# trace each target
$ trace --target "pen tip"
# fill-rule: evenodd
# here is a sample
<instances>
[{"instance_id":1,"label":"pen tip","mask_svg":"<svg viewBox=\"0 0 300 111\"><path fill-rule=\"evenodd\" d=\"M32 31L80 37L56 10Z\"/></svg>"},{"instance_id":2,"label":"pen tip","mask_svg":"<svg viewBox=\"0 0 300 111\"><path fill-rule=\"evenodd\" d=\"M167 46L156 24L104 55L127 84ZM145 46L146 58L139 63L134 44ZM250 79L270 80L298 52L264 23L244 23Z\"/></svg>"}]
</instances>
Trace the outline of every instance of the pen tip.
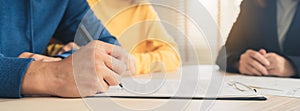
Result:
<instances>
[{"instance_id":1,"label":"pen tip","mask_svg":"<svg viewBox=\"0 0 300 111\"><path fill-rule=\"evenodd\" d=\"M122 88L123 88L123 86L120 82L119 86Z\"/></svg>"}]
</instances>

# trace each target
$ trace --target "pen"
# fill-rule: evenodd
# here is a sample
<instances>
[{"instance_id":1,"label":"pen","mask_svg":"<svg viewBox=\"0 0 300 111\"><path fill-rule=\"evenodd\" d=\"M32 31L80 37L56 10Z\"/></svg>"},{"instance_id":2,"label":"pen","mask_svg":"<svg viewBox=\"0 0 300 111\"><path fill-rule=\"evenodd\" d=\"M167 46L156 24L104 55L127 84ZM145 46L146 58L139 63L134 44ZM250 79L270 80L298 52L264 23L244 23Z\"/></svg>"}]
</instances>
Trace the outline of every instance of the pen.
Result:
<instances>
[{"instance_id":1,"label":"pen","mask_svg":"<svg viewBox=\"0 0 300 111\"><path fill-rule=\"evenodd\" d=\"M88 40L88 42L95 40L93 38L90 34L86 28L83 24L80 24L79 29L83 32L83 36ZM122 89L123 87L122 83L119 83L119 85Z\"/></svg>"},{"instance_id":2,"label":"pen","mask_svg":"<svg viewBox=\"0 0 300 111\"><path fill-rule=\"evenodd\" d=\"M119 85L122 89L123 87L122 83L121 82Z\"/></svg>"},{"instance_id":3,"label":"pen","mask_svg":"<svg viewBox=\"0 0 300 111\"><path fill-rule=\"evenodd\" d=\"M83 36L87 39L88 39L88 42L95 40L93 38L87 30L85 26L82 24L80 24L79 29L83 32Z\"/></svg>"}]
</instances>

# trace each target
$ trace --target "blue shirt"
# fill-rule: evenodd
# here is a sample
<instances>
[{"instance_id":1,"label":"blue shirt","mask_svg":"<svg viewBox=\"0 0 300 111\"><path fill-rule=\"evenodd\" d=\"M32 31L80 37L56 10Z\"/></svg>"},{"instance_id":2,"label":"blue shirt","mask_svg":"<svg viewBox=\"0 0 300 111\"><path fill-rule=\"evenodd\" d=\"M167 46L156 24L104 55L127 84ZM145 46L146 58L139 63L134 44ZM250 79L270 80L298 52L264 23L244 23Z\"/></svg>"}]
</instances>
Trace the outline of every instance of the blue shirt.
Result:
<instances>
[{"instance_id":1,"label":"blue shirt","mask_svg":"<svg viewBox=\"0 0 300 111\"><path fill-rule=\"evenodd\" d=\"M30 52L38 54L43 54L46 49L49 40L53 37L64 43L74 41L75 37L80 38L81 34L76 32L79 24L84 24L87 28L92 36L96 39L113 44L119 44L115 38L109 33L91 11L89 6L85 0L0 0L0 71L0 97L21 97L21 88L22 80L30 63L34 59L26 59L16 58L23 52Z\"/></svg>"}]
</instances>

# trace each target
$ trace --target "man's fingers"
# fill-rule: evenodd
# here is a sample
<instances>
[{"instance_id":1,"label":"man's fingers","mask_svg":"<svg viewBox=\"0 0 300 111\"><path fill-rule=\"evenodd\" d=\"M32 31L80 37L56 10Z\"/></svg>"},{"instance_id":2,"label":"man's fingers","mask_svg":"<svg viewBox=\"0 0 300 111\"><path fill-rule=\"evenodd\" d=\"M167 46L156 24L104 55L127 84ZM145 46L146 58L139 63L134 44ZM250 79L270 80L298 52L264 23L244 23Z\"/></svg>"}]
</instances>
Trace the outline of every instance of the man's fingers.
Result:
<instances>
[{"instance_id":1,"label":"man's fingers","mask_svg":"<svg viewBox=\"0 0 300 111\"><path fill-rule=\"evenodd\" d=\"M95 51L96 56L95 59L98 58L102 58L102 60L106 66L118 74L122 74L123 73L127 70L127 66L126 66L125 62L121 61L116 58L112 56L107 52L104 50L108 50L107 48L103 48L111 45L106 45L106 43L103 43L100 41L101 42L95 41L92 42L96 43L95 49L96 53ZM109 46L108 48L110 48ZM103 52L104 51L106 52Z\"/></svg>"},{"instance_id":2,"label":"man's fingers","mask_svg":"<svg viewBox=\"0 0 300 111\"><path fill-rule=\"evenodd\" d=\"M119 84L120 84L120 79L121 77L114 72L107 68L105 72L106 72L104 76L103 74L103 77L106 82L109 86L115 86Z\"/></svg>"},{"instance_id":3,"label":"man's fingers","mask_svg":"<svg viewBox=\"0 0 300 111\"><path fill-rule=\"evenodd\" d=\"M258 75L256 76L267 75L268 73L268 71L264 65L269 65L269 61L263 56L258 52L252 50L248 50L242 55L241 56L241 63L243 66L246 71L247 69L247 73L250 75ZM264 53L263 49L262 51L261 49L261 53Z\"/></svg>"},{"instance_id":4,"label":"man's fingers","mask_svg":"<svg viewBox=\"0 0 300 111\"><path fill-rule=\"evenodd\" d=\"M32 53L26 52L22 53L19 57L20 58L34 58L36 62L37 61L48 62L59 61L63 59L59 58L55 58L42 55Z\"/></svg>"},{"instance_id":5,"label":"man's fingers","mask_svg":"<svg viewBox=\"0 0 300 111\"><path fill-rule=\"evenodd\" d=\"M59 58L56 58L44 56L43 55L33 54L31 58L34 58L36 61L49 62L59 61L63 59Z\"/></svg>"},{"instance_id":6,"label":"man's fingers","mask_svg":"<svg viewBox=\"0 0 300 111\"><path fill-rule=\"evenodd\" d=\"M109 88L109 87L108 83L105 82L103 78L101 79L103 80L99 79L99 84L100 86L98 90L100 90L97 92L106 92Z\"/></svg>"},{"instance_id":7,"label":"man's fingers","mask_svg":"<svg viewBox=\"0 0 300 111\"><path fill-rule=\"evenodd\" d=\"M97 44L96 48L100 48L104 49L103 48L105 49L106 53L120 60L124 58L126 58L124 57L128 55L127 54L125 50L119 46L114 45L102 42L103 41L98 41L99 40L95 41L92 42L95 42Z\"/></svg>"},{"instance_id":8,"label":"man's fingers","mask_svg":"<svg viewBox=\"0 0 300 111\"><path fill-rule=\"evenodd\" d=\"M134 58L125 51L124 49L117 46L118 47L114 47L113 52L112 51L111 56L115 57L116 58L122 62L124 62L127 67L126 66L126 70L129 70L131 74L134 74L136 71L135 65Z\"/></svg>"},{"instance_id":9,"label":"man's fingers","mask_svg":"<svg viewBox=\"0 0 300 111\"><path fill-rule=\"evenodd\" d=\"M105 58L104 56L104 62L107 67L115 72L120 75L125 73L127 69L127 65L123 62L109 55L108 54Z\"/></svg>"},{"instance_id":10,"label":"man's fingers","mask_svg":"<svg viewBox=\"0 0 300 111\"><path fill-rule=\"evenodd\" d=\"M243 74L252 76L250 75L258 75L259 73L259 71L255 70L251 65L246 63L247 64L242 64L241 69L240 67L240 72Z\"/></svg>"},{"instance_id":11,"label":"man's fingers","mask_svg":"<svg viewBox=\"0 0 300 111\"><path fill-rule=\"evenodd\" d=\"M268 72L266 68L255 60L250 60L248 63L250 66L260 72L259 73L261 76L261 74L266 75L268 74Z\"/></svg>"},{"instance_id":12,"label":"man's fingers","mask_svg":"<svg viewBox=\"0 0 300 111\"><path fill-rule=\"evenodd\" d=\"M258 72L252 69L251 66L246 66L243 68L242 69L241 73L247 75L251 76L259 74L258 73Z\"/></svg>"},{"instance_id":13,"label":"man's fingers","mask_svg":"<svg viewBox=\"0 0 300 111\"><path fill-rule=\"evenodd\" d=\"M100 46L103 45L105 45L103 46L107 48L105 48L107 53L113 57L123 62L127 65L129 65L129 64L128 62L132 60L130 57L131 56L127 53L125 49L119 46L114 45L110 44L104 43L101 44L100 42ZM99 42L98 43L99 45Z\"/></svg>"},{"instance_id":14,"label":"man's fingers","mask_svg":"<svg viewBox=\"0 0 300 111\"><path fill-rule=\"evenodd\" d=\"M57 54L61 54L68 51L72 50L72 48L67 46L63 46L58 52Z\"/></svg>"},{"instance_id":15,"label":"man's fingers","mask_svg":"<svg viewBox=\"0 0 300 111\"><path fill-rule=\"evenodd\" d=\"M114 46L111 50L110 52L109 50L110 55L120 60L124 60L123 61L128 57L128 55L124 49L118 46Z\"/></svg>"},{"instance_id":16,"label":"man's fingers","mask_svg":"<svg viewBox=\"0 0 300 111\"><path fill-rule=\"evenodd\" d=\"M276 68L276 64L278 64L275 58L274 59L274 55L275 54L271 53L264 56L270 61L270 65L268 66L267 67L268 70L271 70Z\"/></svg>"},{"instance_id":17,"label":"man's fingers","mask_svg":"<svg viewBox=\"0 0 300 111\"><path fill-rule=\"evenodd\" d=\"M36 56L36 54L28 52L26 52L22 53L20 56L19 54L19 58L34 58L32 57Z\"/></svg>"},{"instance_id":18,"label":"man's fingers","mask_svg":"<svg viewBox=\"0 0 300 111\"><path fill-rule=\"evenodd\" d=\"M264 56L259 53L252 50L248 50L247 53L249 53L250 57L251 57L256 60L263 65L266 66L270 65L270 63Z\"/></svg>"},{"instance_id":19,"label":"man's fingers","mask_svg":"<svg viewBox=\"0 0 300 111\"><path fill-rule=\"evenodd\" d=\"M250 71L245 67L244 67L240 69L240 72L243 74L248 75L252 75Z\"/></svg>"},{"instance_id":20,"label":"man's fingers","mask_svg":"<svg viewBox=\"0 0 300 111\"><path fill-rule=\"evenodd\" d=\"M249 72L249 75L253 75L260 76L262 75L259 71L250 65L247 67L246 66L246 70L250 71Z\"/></svg>"},{"instance_id":21,"label":"man's fingers","mask_svg":"<svg viewBox=\"0 0 300 111\"><path fill-rule=\"evenodd\" d=\"M264 49L260 49L259 52L260 54L265 55L267 54L267 51Z\"/></svg>"},{"instance_id":22,"label":"man's fingers","mask_svg":"<svg viewBox=\"0 0 300 111\"><path fill-rule=\"evenodd\" d=\"M133 58L122 48L118 46L113 45L101 42L102 41L96 41L97 45L96 48L100 50L102 49L100 48L106 47L104 48L106 52L106 53L116 59L110 59L108 60L113 60L113 62L112 63L116 62L118 64L113 64L112 65L107 62L110 68L112 68L111 66L118 68L116 69L118 74L122 74L122 73L124 70L123 66L125 66L125 70L130 70L131 73L135 73L135 66ZM122 65L121 63L122 62L126 65ZM119 62L121 66L118 66ZM116 61L114 60L118 60L121 62Z\"/></svg>"},{"instance_id":23,"label":"man's fingers","mask_svg":"<svg viewBox=\"0 0 300 111\"><path fill-rule=\"evenodd\" d=\"M29 58L33 58L37 61L41 61L46 58L48 58L48 57L36 54L34 54Z\"/></svg>"},{"instance_id":24,"label":"man's fingers","mask_svg":"<svg viewBox=\"0 0 300 111\"><path fill-rule=\"evenodd\" d=\"M22 58L29 58L34 54L29 52L25 52L21 54L17 57Z\"/></svg>"},{"instance_id":25,"label":"man's fingers","mask_svg":"<svg viewBox=\"0 0 300 111\"><path fill-rule=\"evenodd\" d=\"M76 50L80 48L76 43L72 42L67 44L69 48L70 46L72 50Z\"/></svg>"},{"instance_id":26,"label":"man's fingers","mask_svg":"<svg viewBox=\"0 0 300 111\"><path fill-rule=\"evenodd\" d=\"M99 85L100 85L98 90L100 90L97 92L106 92L109 88L109 86L115 86L119 84L120 82L119 83L119 78L117 74L116 73L112 71L108 68L104 66L105 67L97 67L97 71L96 69L98 75L97 76L99 81ZM100 64L95 64L98 65Z\"/></svg>"},{"instance_id":27,"label":"man's fingers","mask_svg":"<svg viewBox=\"0 0 300 111\"><path fill-rule=\"evenodd\" d=\"M50 62L61 61L63 59L59 58L55 58L47 57L49 58L44 58L40 61L45 62Z\"/></svg>"},{"instance_id":28,"label":"man's fingers","mask_svg":"<svg viewBox=\"0 0 300 111\"><path fill-rule=\"evenodd\" d=\"M272 64L266 67L268 71L269 70L272 70L276 68L276 66Z\"/></svg>"}]
</instances>

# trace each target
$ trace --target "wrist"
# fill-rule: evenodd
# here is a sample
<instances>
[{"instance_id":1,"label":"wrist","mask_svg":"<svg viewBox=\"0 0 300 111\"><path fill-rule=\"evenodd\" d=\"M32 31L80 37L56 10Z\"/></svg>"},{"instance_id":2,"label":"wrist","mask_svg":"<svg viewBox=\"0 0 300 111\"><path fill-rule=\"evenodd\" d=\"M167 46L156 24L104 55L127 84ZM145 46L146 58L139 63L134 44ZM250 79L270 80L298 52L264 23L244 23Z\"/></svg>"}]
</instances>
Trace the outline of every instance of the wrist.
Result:
<instances>
[{"instance_id":1,"label":"wrist","mask_svg":"<svg viewBox=\"0 0 300 111\"><path fill-rule=\"evenodd\" d=\"M55 76L57 69L56 70L57 64L57 62L48 62L35 61L31 62L28 69L24 76L22 83L22 92L20 93L27 95L53 95L55 94L55 90L53 90L56 86L57 85L55 81L56 75Z\"/></svg>"},{"instance_id":2,"label":"wrist","mask_svg":"<svg viewBox=\"0 0 300 111\"><path fill-rule=\"evenodd\" d=\"M291 78L293 76L295 76L296 72L296 71L293 65L288 61L286 61L285 64L286 67L284 68L287 69L287 74L290 74Z\"/></svg>"}]
</instances>

